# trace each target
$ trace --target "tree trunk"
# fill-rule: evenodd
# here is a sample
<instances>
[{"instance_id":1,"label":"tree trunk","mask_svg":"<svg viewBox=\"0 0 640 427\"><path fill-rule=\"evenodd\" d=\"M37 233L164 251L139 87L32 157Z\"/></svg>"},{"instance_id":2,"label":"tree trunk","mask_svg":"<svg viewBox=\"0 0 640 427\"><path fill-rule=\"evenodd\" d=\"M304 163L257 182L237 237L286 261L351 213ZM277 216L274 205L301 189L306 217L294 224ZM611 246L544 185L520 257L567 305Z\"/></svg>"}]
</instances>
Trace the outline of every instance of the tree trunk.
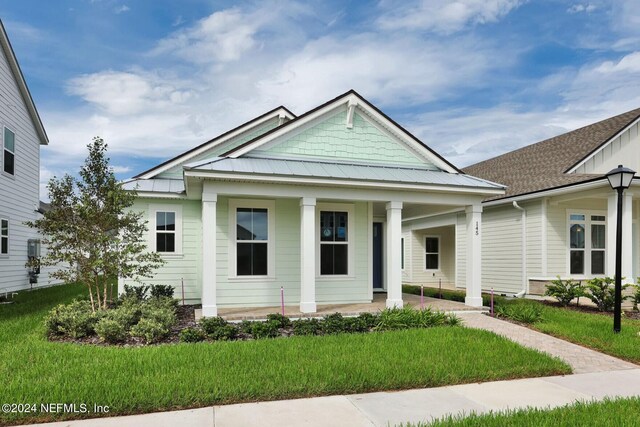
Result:
<instances>
[{"instance_id":1,"label":"tree trunk","mask_svg":"<svg viewBox=\"0 0 640 427\"><path fill-rule=\"evenodd\" d=\"M92 311L93 312L95 313L95 305L93 296L92 287L89 283L88 285L89 293L91 303Z\"/></svg>"}]
</instances>

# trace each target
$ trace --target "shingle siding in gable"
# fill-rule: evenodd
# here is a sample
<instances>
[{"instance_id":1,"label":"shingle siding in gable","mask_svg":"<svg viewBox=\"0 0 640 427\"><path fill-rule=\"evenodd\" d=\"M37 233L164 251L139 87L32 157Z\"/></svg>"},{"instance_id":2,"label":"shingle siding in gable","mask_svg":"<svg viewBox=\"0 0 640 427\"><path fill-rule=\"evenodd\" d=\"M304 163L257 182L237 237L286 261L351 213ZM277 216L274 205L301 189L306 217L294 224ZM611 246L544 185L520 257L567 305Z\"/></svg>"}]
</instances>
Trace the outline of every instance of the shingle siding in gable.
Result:
<instances>
[{"instance_id":1,"label":"shingle siding in gable","mask_svg":"<svg viewBox=\"0 0 640 427\"><path fill-rule=\"evenodd\" d=\"M354 113L353 128L346 128L346 110L342 110L337 113L304 130L281 141L277 140L263 148L253 151L251 155L268 157L270 155L328 159L353 160L371 163L426 166L434 170L438 169L431 163L418 157L392 138L381 131L358 113Z\"/></svg>"}]
</instances>

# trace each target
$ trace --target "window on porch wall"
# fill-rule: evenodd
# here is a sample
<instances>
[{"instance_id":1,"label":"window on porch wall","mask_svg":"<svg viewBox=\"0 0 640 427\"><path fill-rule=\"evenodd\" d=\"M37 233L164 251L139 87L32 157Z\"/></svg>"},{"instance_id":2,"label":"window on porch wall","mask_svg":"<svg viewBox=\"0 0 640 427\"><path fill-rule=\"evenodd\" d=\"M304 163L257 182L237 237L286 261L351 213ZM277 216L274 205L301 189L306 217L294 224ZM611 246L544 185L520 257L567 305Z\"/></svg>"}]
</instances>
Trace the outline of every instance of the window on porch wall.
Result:
<instances>
[{"instance_id":1,"label":"window on porch wall","mask_svg":"<svg viewBox=\"0 0 640 427\"><path fill-rule=\"evenodd\" d=\"M570 228L569 229L570 253L570 274L585 275L583 274L600 275L605 274L605 238L606 234L605 225L605 216L601 215L593 215L573 213L569 217Z\"/></svg>"},{"instance_id":2,"label":"window on porch wall","mask_svg":"<svg viewBox=\"0 0 640 427\"><path fill-rule=\"evenodd\" d=\"M238 208L236 213L237 233L236 237L237 251L237 275L242 276L256 276L267 275L268 271L268 210L260 208Z\"/></svg>"},{"instance_id":3,"label":"window on porch wall","mask_svg":"<svg viewBox=\"0 0 640 427\"><path fill-rule=\"evenodd\" d=\"M320 213L320 275L348 275L348 212L322 211Z\"/></svg>"}]
</instances>

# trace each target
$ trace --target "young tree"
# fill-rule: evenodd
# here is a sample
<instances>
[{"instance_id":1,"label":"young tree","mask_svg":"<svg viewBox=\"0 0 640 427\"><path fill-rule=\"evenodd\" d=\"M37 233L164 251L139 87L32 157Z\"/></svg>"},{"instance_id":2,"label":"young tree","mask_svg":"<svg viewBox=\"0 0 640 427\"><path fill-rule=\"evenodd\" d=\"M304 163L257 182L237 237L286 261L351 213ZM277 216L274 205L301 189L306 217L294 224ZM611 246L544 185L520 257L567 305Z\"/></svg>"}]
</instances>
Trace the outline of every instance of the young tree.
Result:
<instances>
[{"instance_id":1,"label":"young tree","mask_svg":"<svg viewBox=\"0 0 640 427\"><path fill-rule=\"evenodd\" d=\"M93 310L107 307L109 282L118 277L139 280L143 277L152 277L153 271L164 263L156 252L146 252L146 243L143 237L147 229L146 222L142 220L142 214L129 210L135 199L137 193L123 190L109 165L109 159L106 155L107 144L97 136L88 146L89 153L79 174L80 179L67 175L59 179L53 177L47 185L51 207L43 217L27 225L39 229L43 236L43 243L47 248L47 254L40 260L41 265L59 267L50 275L68 283L79 282L88 287Z\"/></svg>"}]
</instances>

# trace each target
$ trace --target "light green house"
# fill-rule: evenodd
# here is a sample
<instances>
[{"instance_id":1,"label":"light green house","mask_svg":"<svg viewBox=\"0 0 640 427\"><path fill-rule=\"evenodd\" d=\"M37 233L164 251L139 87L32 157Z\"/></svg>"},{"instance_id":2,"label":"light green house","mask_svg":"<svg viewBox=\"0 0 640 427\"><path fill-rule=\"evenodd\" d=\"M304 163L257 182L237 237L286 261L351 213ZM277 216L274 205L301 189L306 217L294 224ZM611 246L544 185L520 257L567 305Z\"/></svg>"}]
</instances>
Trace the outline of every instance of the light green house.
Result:
<instances>
[{"instance_id":1,"label":"light green house","mask_svg":"<svg viewBox=\"0 0 640 427\"><path fill-rule=\"evenodd\" d=\"M186 300L203 303L203 316L215 316L219 307L277 306L282 286L286 305L298 305L303 314L315 312L318 304L372 302L374 292L387 292L387 306L402 306L402 275L405 259L401 223L414 216L443 213L462 208L466 226L466 304L481 306L481 203L483 199L505 193L502 186L466 175L428 147L355 92L350 91L298 117L283 107L277 108L137 176L125 184L125 188L138 190L138 197L134 208L143 211L149 222L148 245L167 261L150 283L184 286Z\"/></svg>"}]
</instances>

